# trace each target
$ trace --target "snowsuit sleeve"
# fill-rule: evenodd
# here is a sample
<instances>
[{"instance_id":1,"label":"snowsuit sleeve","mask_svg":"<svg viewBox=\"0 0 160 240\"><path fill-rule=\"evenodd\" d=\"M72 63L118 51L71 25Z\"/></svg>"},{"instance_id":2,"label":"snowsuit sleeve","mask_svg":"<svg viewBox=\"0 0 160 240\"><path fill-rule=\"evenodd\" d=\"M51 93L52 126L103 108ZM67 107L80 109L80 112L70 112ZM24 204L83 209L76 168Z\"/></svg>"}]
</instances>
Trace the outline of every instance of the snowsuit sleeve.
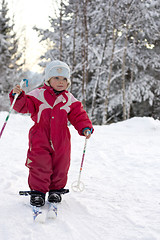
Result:
<instances>
[{"instance_id":1,"label":"snowsuit sleeve","mask_svg":"<svg viewBox=\"0 0 160 240\"><path fill-rule=\"evenodd\" d=\"M38 110L39 106L39 103L35 98L33 102L33 97L31 97L27 95L26 95L24 91L22 91L22 92L18 97L14 105L13 109L18 112L21 113L30 113L32 117ZM14 90L12 90L9 95L11 104L12 104L13 100L14 100L14 96L12 95L13 91Z\"/></svg>"},{"instance_id":2,"label":"snowsuit sleeve","mask_svg":"<svg viewBox=\"0 0 160 240\"><path fill-rule=\"evenodd\" d=\"M81 102L77 101L73 103L72 102L71 109L71 110L68 115L68 118L71 124L73 125L80 135L83 135L83 129L88 127L88 128L92 129L92 133L93 131L93 127L91 122L86 112L83 108L83 106Z\"/></svg>"}]
</instances>

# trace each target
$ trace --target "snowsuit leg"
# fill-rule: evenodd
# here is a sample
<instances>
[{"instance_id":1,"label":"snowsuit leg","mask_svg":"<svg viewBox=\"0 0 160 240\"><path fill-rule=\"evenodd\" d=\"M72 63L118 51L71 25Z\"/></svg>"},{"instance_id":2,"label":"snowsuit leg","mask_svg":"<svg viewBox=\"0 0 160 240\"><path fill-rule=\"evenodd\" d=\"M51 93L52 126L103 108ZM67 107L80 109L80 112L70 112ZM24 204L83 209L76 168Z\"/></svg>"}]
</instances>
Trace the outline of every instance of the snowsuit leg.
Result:
<instances>
[{"instance_id":1,"label":"snowsuit leg","mask_svg":"<svg viewBox=\"0 0 160 240\"><path fill-rule=\"evenodd\" d=\"M65 187L65 186L67 182L67 177L70 164L70 144L63 149L64 150L60 149L61 150L56 153L51 148L50 151L45 149L35 148L37 149L28 150L26 165L29 169L29 173L28 182L30 189L39 191L45 193L49 191L50 190L58 190Z\"/></svg>"},{"instance_id":2,"label":"snowsuit leg","mask_svg":"<svg viewBox=\"0 0 160 240\"><path fill-rule=\"evenodd\" d=\"M43 149L38 149L38 151L30 151L29 149L27 157L26 166L29 168L29 172L28 183L31 190L36 190L44 193L48 192L50 183L50 177L52 174L52 155L50 152Z\"/></svg>"},{"instance_id":3,"label":"snowsuit leg","mask_svg":"<svg viewBox=\"0 0 160 240\"><path fill-rule=\"evenodd\" d=\"M55 152L53 159L53 169L51 177L51 181L50 183L49 190L58 190L65 187L65 186L67 182L68 171L70 166L70 143L69 145L65 147L66 148L58 153Z\"/></svg>"}]
</instances>

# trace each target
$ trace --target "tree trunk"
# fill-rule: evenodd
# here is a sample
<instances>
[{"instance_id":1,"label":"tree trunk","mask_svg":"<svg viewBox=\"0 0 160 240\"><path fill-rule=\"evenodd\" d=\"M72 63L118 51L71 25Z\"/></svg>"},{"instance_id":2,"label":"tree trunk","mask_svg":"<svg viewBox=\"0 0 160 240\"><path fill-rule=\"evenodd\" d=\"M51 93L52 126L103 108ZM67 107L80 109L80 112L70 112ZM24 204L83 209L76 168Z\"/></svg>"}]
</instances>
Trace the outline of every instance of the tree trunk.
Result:
<instances>
[{"instance_id":1,"label":"tree trunk","mask_svg":"<svg viewBox=\"0 0 160 240\"><path fill-rule=\"evenodd\" d=\"M115 27L113 27L112 38L112 52L110 62L109 69L109 73L107 85L106 94L106 99L104 105L104 109L103 113L102 124L106 124L107 122L108 109L109 99L110 87L110 83L112 75L113 61L114 57L115 45L117 35L117 31L116 31Z\"/></svg>"},{"instance_id":2,"label":"tree trunk","mask_svg":"<svg viewBox=\"0 0 160 240\"><path fill-rule=\"evenodd\" d=\"M72 72L73 74L76 64L76 56L75 58L76 50L76 32L77 22L78 8L78 4L76 4L74 18L74 26L73 41L73 48L72 63ZM73 77L71 75L71 91L72 93L73 84L72 86L73 81Z\"/></svg>"},{"instance_id":3,"label":"tree trunk","mask_svg":"<svg viewBox=\"0 0 160 240\"><path fill-rule=\"evenodd\" d=\"M126 62L126 56L128 41L128 25L126 28L126 32L125 39L124 48L122 62L122 97L123 113L123 120L126 120L127 117L126 112L126 103L125 88L125 74L126 70L125 72Z\"/></svg>"},{"instance_id":4,"label":"tree trunk","mask_svg":"<svg viewBox=\"0 0 160 240\"><path fill-rule=\"evenodd\" d=\"M85 109L86 109L86 91L88 80L88 35L87 18L87 10L88 0L83 0L81 4L82 4L82 9L83 13L82 18L82 30L81 34L82 42L82 97L82 103Z\"/></svg>"},{"instance_id":5,"label":"tree trunk","mask_svg":"<svg viewBox=\"0 0 160 240\"><path fill-rule=\"evenodd\" d=\"M99 63L99 67L96 73L96 79L93 91L92 100L91 115L91 119L93 120L94 113L96 101L98 87L100 75L100 70L103 65L104 61L105 52L107 45L108 29L108 20L106 17L105 32L105 40L102 54L101 61Z\"/></svg>"},{"instance_id":6,"label":"tree trunk","mask_svg":"<svg viewBox=\"0 0 160 240\"><path fill-rule=\"evenodd\" d=\"M126 21L125 38L124 48L122 62L122 97L123 113L123 120L126 120L128 116L127 114L126 107L126 95L125 82L126 68L125 70L126 66L126 58L128 42L128 38L129 24L128 22L129 18L129 14L130 16L129 12L131 8L133 3L134 3L134 0L130 0L132 1L128 4L127 10ZM131 76L131 82L133 77L134 76ZM132 63L134 64L134 59ZM133 71L132 72L133 74Z\"/></svg>"},{"instance_id":7,"label":"tree trunk","mask_svg":"<svg viewBox=\"0 0 160 240\"><path fill-rule=\"evenodd\" d=\"M62 54L63 50L63 45L62 41L63 37L63 33L62 20L63 15L62 12L63 4L63 0L61 0L60 7L60 19L59 17L60 21L60 43L59 48L60 56L60 60L64 60L62 59L63 57L63 52Z\"/></svg>"},{"instance_id":8,"label":"tree trunk","mask_svg":"<svg viewBox=\"0 0 160 240\"><path fill-rule=\"evenodd\" d=\"M102 115L102 124L106 124L107 123L108 111L109 97L110 89L110 85L112 74L113 63L115 47L116 40L117 36L116 19L116 12L117 4L117 0L115 0L113 4L114 10L113 23L112 40L112 52L110 60L109 70L109 74L106 88L106 93L104 105L104 109Z\"/></svg>"},{"instance_id":9,"label":"tree trunk","mask_svg":"<svg viewBox=\"0 0 160 240\"><path fill-rule=\"evenodd\" d=\"M135 60L136 47L136 43L135 45L136 39L136 34L134 34L133 37L134 37L133 42L133 46L134 52L132 61L131 70L131 76L129 90L129 98L128 103L129 101L128 105L129 103L128 109L127 116L128 120L130 118L130 114L132 101L132 96L131 98L132 94L132 87L134 75Z\"/></svg>"}]
</instances>

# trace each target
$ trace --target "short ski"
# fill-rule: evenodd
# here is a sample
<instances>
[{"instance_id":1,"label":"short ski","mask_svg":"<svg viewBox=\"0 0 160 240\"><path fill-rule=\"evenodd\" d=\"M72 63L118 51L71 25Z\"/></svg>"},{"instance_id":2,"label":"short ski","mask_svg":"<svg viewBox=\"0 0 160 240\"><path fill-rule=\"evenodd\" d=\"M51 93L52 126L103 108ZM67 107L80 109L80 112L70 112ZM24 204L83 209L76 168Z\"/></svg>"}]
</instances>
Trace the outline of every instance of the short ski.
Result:
<instances>
[{"instance_id":1,"label":"short ski","mask_svg":"<svg viewBox=\"0 0 160 240\"><path fill-rule=\"evenodd\" d=\"M53 202L54 203L48 202L49 203L45 202L47 203L43 206L42 207L32 206L33 220L34 222L38 222L43 223L45 222L47 218L50 219L56 219L57 217L57 211L58 211L57 207L59 203L55 202L57 203ZM35 192L33 191L19 191L19 195L24 196L32 195ZM53 192L59 194L61 194L59 195L65 194L69 192L69 189L61 189Z\"/></svg>"},{"instance_id":2,"label":"short ski","mask_svg":"<svg viewBox=\"0 0 160 240\"><path fill-rule=\"evenodd\" d=\"M50 219L56 219L57 217L57 209L58 211L57 207L58 203L48 203L49 207L48 208L48 212L47 217Z\"/></svg>"},{"instance_id":3,"label":"short ski","mask_svg":"<svg viewBox=\"0 0 160 240\"><path fill-rule=\"evenodd\" d=\"M46 219L46 215L44 207L40 207L32 206L33 216L33 221L36 222L44 223Z\"/></svg>"},{"instance_id":4,"label":"short ski","mask_svg":"<svg viewBox=\"0 0 160 240\"><path fill-rule=\"evenodd\" d=\"M57 206L59 204L55 203L50 203L48 202L45 206L41 207L32 206L33 216L33 221L35 222L44 223L48 217L49 220L50 219L56 219L57 217L57 209L58 211Z\"/></svg>"}]
</instances>

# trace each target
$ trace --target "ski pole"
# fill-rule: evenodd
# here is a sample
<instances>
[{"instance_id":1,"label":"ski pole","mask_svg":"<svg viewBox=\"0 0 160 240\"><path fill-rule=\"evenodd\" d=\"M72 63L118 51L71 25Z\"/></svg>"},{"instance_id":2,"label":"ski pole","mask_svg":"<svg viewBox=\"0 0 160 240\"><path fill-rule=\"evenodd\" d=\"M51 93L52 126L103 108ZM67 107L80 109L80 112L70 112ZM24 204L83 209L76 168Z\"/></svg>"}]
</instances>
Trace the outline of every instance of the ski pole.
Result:
<instances>
[{"instance_id":1,"label":"ski pole","mask_svg":"<svg viewBox=\"0 0 160 240\"><path fill-rule=\"evenodd\" d=\"M6 125L10 115L14 105L19 94L16 94L10 108L7 116L4 123L0 133L0 139L1 137ZM27 79L23 79L20 83L20 85L21 89L24 83L25 81L26 83L26 87L28 87L28 80Z\"/></svg>"},{"instance_id":2,"label":"ski pole","mask_svg":"<svg viewBox=\"0 0 160 240\"><path fill-rule=\"evenodd\" d=\"M81 182L81 176L84 160L86 150L87 142L87 140L89 139L85 138L85 142L83 150L82 160L81 162L80 169L79 173L78 180L73 182L71 186L73 191L77 192L81 192L83 191L85 187L83 182Z\"/></svg>"}]
</instances>

